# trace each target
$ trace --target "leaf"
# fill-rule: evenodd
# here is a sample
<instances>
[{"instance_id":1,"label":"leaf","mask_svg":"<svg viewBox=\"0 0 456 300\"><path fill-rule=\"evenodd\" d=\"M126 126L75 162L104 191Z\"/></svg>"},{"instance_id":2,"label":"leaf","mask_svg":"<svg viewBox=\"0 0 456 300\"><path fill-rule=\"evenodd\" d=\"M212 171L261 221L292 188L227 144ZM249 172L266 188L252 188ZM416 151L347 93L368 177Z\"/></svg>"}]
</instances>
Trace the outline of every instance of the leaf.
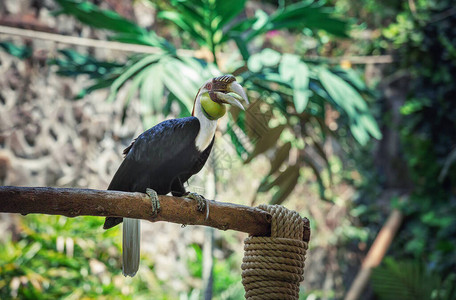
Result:
<instances>
[{"instance_id":1,"label":"leaf","mask_svg":"<svg viewBox=\"0 0 456 300\"><path fill-rule=\"evenodd\" d=\"M278 170L285 160L289 157L289 153L291 149L291 142L287 142L278 149L275 154L274 158L271 162L271 166L270 168L269 175L271 175Z\"/></svg>"},{"instance_id":2,"label":"leaf","mask_svg":"<svg viewBox=\"0 0 456 300\"><path fill-rule=\"evenodd\" d=\"M294 78L296 71L296 65L298 65L300 61L300 58L296 55L285 53L282 57L281 64L280 62L279 69L279 73L282 79L287 82L292 80Z\"/></svg>"},{"instance_id":3,"label":"leaf","mask_svg":"<svg viewBox=\"0 0 456 300\"><path fill-rule=\"evenodd\" d=\"M302 159L303 159L306 164L313 170L315 177L316 175L317 182L319 186L319 190L321 199L325 200L324 191L325 191L325 187L320 173L318 168L315 163L312 159L305 155Z\"/></svg>"},{"instance_id":4,"label":"leaf","mask_svg":"<svg viewBox=\"0 0 456 300\"><path fill-rule=\"evenodd\" d=\"M320 68L318 75L323 86L334 101L348 116L350 120L350 130L357 141L362 145L366 144L369 139L369 134L375 138L380 139L381 137L381 133L373 117L371 116L366 103L364 100L356 90L341 78L324 68Z\"/></svg>"},{"instance_id":5,"label":"leaf","mask_svg":"<svg viewBox=\"0 0 456 300\"><path fill-rule=\"evenodd\" d=\"M304 1L289 5L282 10L277 11L271 15L270 20L273 29L280 29L285 28L289 29L296 28L306 28L324 30L331 34L340 37L348 37L347 32L348 23L347 22L333 17L333 12L326 7L310 6L310 1Z\"/></svg>"},{"instance_id":6,"label":"leaf","mask_svg":"<svg viewBox=\"0 0 456 300\"><path fill-rule=\"evenodd\" d=\"M92 79L94 79L99 82L109 80L107 81L112 82L121 68L123 68L123 65L113 62L101 61L89 55L83 55L71 49L59 49L59 54L63 55L63 59L59 57L49 60L49 64L56 65L58 68L56 72L62 76L75 76L83 74L87 74Z\"/></svg>"},{"instance_id":7,"label":"leaf","mask_svg":"<svg viewBox=\"0 0 456 300\"><path fill-rule=\"evenodd\" d=\"M232 143L235 147L236 152L241 159L246 154L248 155L249 153L244 146L238 134L241 134L241 129L236 130L236 127L233 127L229 122L227 125L227 132L229 135L231 139Z\"/></svg>"},{"instance_id":8,"label":"leaf","mask_svg":"<svg viewBox=\"0 0 456 300\"><path fill-rule=\"evenodd\" d=\"M173 53L175 52L175 48L164 39L158 36L153 32L149 32L145 29L139 26L133 22L121 16L114 11L101 9L96 5L90 2L85 1L65 0L55 0L62 8L58 11L54 12L55 15L62 14L67 14L72 16L84 24L100 29L105 29L113 32L115 35L108 38L127 43L134 43L148 45L161 48L166 51Z\"/></svg>"},{"instance_id":9,"label":"leaf","mask_svg":"<svg viewBox=\"0 0 456 300\"><path fill-rule=\"evenodd\" d=\"M265 72L263 73L264 77L264 80L274 82L279 84L281 85L288 86L292 87L291 86L290 82L288 82L284 81L282 77L279 74L270 72Z\"/></svg>"},{"instance_id":10,"label":"leaf","mask_svg":"<svg viewBox=\"0 0 456 300\"><path fill-rule=\"evenodd\" d=\"M94 4L85 1L63 0L55 0L61 6L62 10L58 12L60 14L65 13L73 16L83 23L96 28L106 29L118 32L129 33L144 34L146 31L132 22L124 18L115 12L110 10L103 10Z\"/></svg>"},{"instance_id":11,"label":"leaf","mask_svg":"<svg viewBox=\"0 0 456 300\"><path fill-rule=\"evenodd\" d=\"M382 138L382 134L378 126L376 121L374 119L371 114L365 113L359 117L359 121L362 126L375 138L377 139L381 139Z\"/></svg>"},{"instance_id":12,"label":"leaf","mask_svg":"<svg viewBox=\"0 0 456 300\"><path fill-rule=\"evenodd\" d=\"M286 125L280 125L267 131L267 133L262 135L256 143L255 146L254 150L247 159L244 163L246 164L250 162L255 157L269 149L276 144L283 130L285 129Z\"/></svg>"},{"instance_id":13,"label":"leaf","mask_svg":"<svg viewBox=\"0 0 456 300\"><path fill-rule=\"evenodd\" d=\"M110 79L108 80L99 80L94 84L88 87L81 90L75 98L76 99L80 99L84 97L86 95L96 90L110 87L112 84L114 80L115 79Z\"/></svg>"},{"instance_id":14,"label":"leaf","mask_svg":"<svg viewBox=\"0 0 456 300\"><path fill-rule=\"evenodd\" d=\"M432 274L426 271L425 265L419 262L407 261L396 261L391 258L387 257L381 266L373 269L372 276L372 284L375 294L379 296L379 299L416 300L425 300L432 299L433 291L438 290L441 285L442 280L438 274Z\"/></svg>"},{"instance_id":15,"label":"leaf","mask_svg":"<svg viewBox=\"0 0 456 300\"><path fill-rule=\"evenodd\" d=\"M309 70L307 64L301 61L294 67L296 68L294 76L293 85L294 89L293 90L293 99L295 107L297 113L302 113L305 109L307 105L309 97L310 90L309 89Z\"/></svg>"},{"instance_id":16,"label":"leaf","mask_svg":"<svg viewBox=\"0 0 456 300\"><path fill-rule=\"evenodd\" d=\"M32 54L32 49L26 46L17 46L14 44L10 42L0 42L0 47L4 49L5 51L11 55L12 55L21 59L29 58Z\"/></svg>"},{"instance_id":17,"label":"leaf","mask_svg":"<svg viewBox=\"0 0 456 300\"><path fill-rule=\"evenodd\" d=\"M112 83L110 90L110 95L108 99L108 101L113 101L115 98L120 87L130 78L142 69L148 65L158 61L160 59L161 55L148 55L143 58L131 66L127 67L125 71Z\"/></svg>"},{"instance_id":18,"label":"leaf","mask_svg":"<svg viewBox=\"0 0 456 300\"><path fill-rule=\"evenodd\" d=\"M341 77L345 79L345 80L349 82L359 90L364 91L368 90L368 89L365 83L360 77L360 76L356 70L349 68L351 69L343 69L339 67L340 68L335 68L338 70L337 71L341 72Z\"/></svg>"},{"instance_id":19,"label":"leaf","mask_svg":"<svg viewBox=\"0 0 456 300\"><path fill-rule=\"evenodd\" d=\"M286 170L280 173L274 180L270 180L271 176L267 176L262 182L257 190L257 192L266 192L276 185L280 185L284 183L290 175L294 173L294 167L296 167L296 165L292 165L294 166L289 166Z\"/></svg>"},{"instance_id":20,"label":"leaf","mask_svg":"<svg viewBox=\"0 0 456 300\"><path fill-rule=\"evenodd\" d=\"M222 20L221 20L216 28L216 29L220 29L238 15L243 11L245 6L246 0L232 0L230 1L217 1L215 7L216 10L218 15L222 16Z\"/></svg>"},{"instance_id":21,"label":"leaf","mask_svg":"<svg viewBox=\"0 0 456 300\"><path fill-rule=\"evenodd\" d=\"M259 9L255 11L255 16L254 21L249 28L246 29L246 32L243 32L244 36L247 32L249 32L245 38L247 42L251 41L252 39L261 34L263 34L268 31L268 25L270 25L269 15L267 13L260 9Z\"/></svg>"},{"instance_id":22,"label":"leaf","mask_svg":"<svg viewBox=\"0 0 456 300\"><path fill-rule=\"evenodd\" d=\"M148 107L149 110L156 113L160 113L162 108L162 100L164 96L164 88L161 76L163 72L163 66L160 64L155 64L148 68L147 73L144 78L141 84L140 93L141 102L145 103Z\"/></svg>"},{"instance_id":23,"label":"leaf","mask_svg":"<svg viewBox=\"0 0 456 300\"><path fill-rule=\"evenodd\" d=\"M190 34L196 41L196 42L202 46L206 46L208 44L205 37L199 32L197 30L193 23L188 23L178 12L170 11L165 11L161 12L157 15L159 18L166 19L174 23L186 32Z\"/></svg>"},{"instance_id":24,"label":"leaf","mask_svg":"<svg viewBox=\"0 0 456 300\"><path fill-rule=\"evenodd\" d=\"M257 20L256 18L247 18L236 23L232 26L230 28L226 34L222 39L221 42L225 42L226 41L230 38L239 37L243 34L248 30L250 30Z\"/></svg>"},{"instance_id":25,"label":"leaf","mask_svg":"<svg viewBox=\"0 0 456 300\"><path fill-rule=\"evenodd\" d=\"M194 24L201 23L204 19L204 14L205 12L203 7L204 5L203 3L199 3L195 1L179 1L176 5L175 7L179 13L181 18L184 19L188 22L193 22Z\"/></svg>"},{"instance_id":26,"label":"leaf","mask_svg":"<svg viewBox=\"0 0 456 300\"><path fill-rule=\"evenodd\" d=\"M261 109L262 103L261 101L257 101L249 105L245 113L245 119L241 119L242 122L240 126L246 134L247 134L251 141L256 141L267 134L270 129L268 125L273 113L267 112L263 112ZM240 116L242 116L243 112L240 112Z\"/></svg>"},{"instance_id":27,"label":"leaf","mask_svg":"<svg viewBox=\"0 0 456 300\"><path fill-rule=\"evenodd\" d=\"M255 16L256 20L254 24L252 24L252 28L254 31L261 32L269 21L269 16L267 13L260 9L259 9L255 11Z\"/></svg>"},{"instance_id":28,"label":"leaf","mask_svg":"<svg viewBox=\"0 0 456 300\"><path fill-rule=\"evenodd\" d=\"M201 81L200 76L197 71L188 66L178 59L172 58L166 61L166 65L164 66L163 81L165 85L170 92L174 94L181 104L185 107L187 111L191 111L193 106L194 99L196 95L199 88L199 83L195 81Z\"/></svg>"},{"instance_id":29,"label":"leaf","mask_svg":"<svg viewBox=\"0 0 456 300\"><path fill-rule=\"evenodd\" d=\"M130 102L132 97L137 93L139 88L143 82L145 77L148 75L148 69L143 69L138 73L132 81L131 85L129 87L125 100L124 106L124 110L126 110L126 105Z\"/></svg>"},{"instance_id":30,"label":"leaf","mask_svg":"<svg viewBox=\"0 0 456 300\"><path fill-rule=\"evenodd\" d=\"M235 36L233 35L232 37L236 43L237 46L241 54L244 61L248 61L248 60L250 56L247 44L240 36ZM223 37L222 40L223 42ZM226 36L228 36L227 34Z\"/></svg>"},{"instance_id":31,"label":"leaf","mask_svg":"<svg viewBox=\"0 0 456 300\"><path fill-rule=\"evenodd\" d=\"M269 205L281 205L285 199L289 196L295 187L298 182L299 176L299 167L295 165L289 167L281 176L285 177L284 180L279 183L278 182L279 187L279 191L276 192L270 201ZM288 170L290 170L287 175L286 174Z\"/></svg>"},{"instance_id":32,"label":"leaf","mask_svg":"<svg viewBox=\"0 0 456 300\"><path fill-rule=\"evenodd\" d=\"M263 63L261 53L257 53L252 55L251 55L249 59L248 60L247 65L250 71L255 72L260 72L263 67Z\"/></svg>"},{"instance_id":33,"label":"leaf","mask_svg":"<svg viewBox=\"0 0 456 300\"><path fill-rule=\"evenodd\" d=\"M245 123L246 116L246 112L235 106L231 106L229 109L229 110L231 117L231 121L233 125L234 123L240 128L241 128L244 133L247 133Z\"/></svg>"},{"instance_id":34,"label":"leaf","mask_svg":"<svg viewBox=\"0 0 456 300\"><path fill-rule=\"evenodd\" d=\"M147 69L144 69L138 73L132 81L132 82L129 88L123 104L122 114L121 119L122 124L124 124L127 115L127 111L129 103L130 103L132 98L138 91L138 89L141 85L144 79L148 74Z\"/></svg>"},{"instance_id":35,"label":"leaf","mask_svg":"<svg viewBox=\"0 0 456 300\"><path fill-rule=\"evenodd\" d=\"M330 183L332 186L332 177L331 166L329 162L328 158L321 144L314 140L313 141L312 146L316 152L320 155L321 158L325 161L329 176Z\"/></svg>"},{"instance_id":36,"label":"leaf","mask_svg":"<svg viewBox=\"0 0 456 300\"><path fill-rule=\"evenodd\" d=\"M281 59L281 54L278 52L268 48L266 48L260 53L261 57L262 65L268 67L270 67L278 65Z\"/></svg>"},{"instance_id":37,"label":"leaf","mask_svg":"<svg viewBox=\"0 0 456 300\"><path fill-rule=\"evenodd\" d=\"M369 141L369 137L367 133L364 129L359 123L355 121L349 125L350 130L353 136L358 142L359 144L364 145Z\"/></svg>"},{"instance_id":38,"label":"leaf","mask_svg":"<svg viewBox=\"0 0 456 300\"><path fill-rule=\"evenodd\" d=\"M319 7L314 5L310 5L312 1L303 1L287 6L283 9L279 9L269 16L264 12L260 10L255 13L256 21L251 27L251 30L246 39L248 42L257 36L271 30L290 29L302 29L306 28L322 30L339 37L347 37L348 25L346 21L338 19L333 16L333 11L328 9L327 7Z\"/></svg>"},{"instance_id":39,"label":"leaf","mask_svg":"<svg viewBox=\"0 0 456 300\"><path fill-rule=\"evenodd\" d=\"M264 180L257 189L257 193L262 192L266 192L276 185L280 188L273 196L270 201L271 206L275 204L279 205L290 195L297 183L299 178L300 172L300 167L295 165L290 166L283 172L278 176L271 182Z\"/></svg>"},{"instance_id":40,"label":"leaf","mask_svg":"<svg viewBox=\"0 0 456 300\"><path fill-rule=\"evenodd\" d=\"M289 5L284 8L280 10L278 10L270 17L274 21L278 21L283 20L290 19L294 17L300 17L308 11L312 9L310 6L311 5L313 1L308 0L306 1L301 1L297 3Z\"/></svg>"},{"instance_id":41,"label":"leaf","mask_svg":"<svg viewBox=\"0 0 456 300\"><path fill-rule=\"evenodd\" d=\"M329 71L325 68L320 68L318 75L321 82L323 86L328 93L337 105L342 108L347 115L351 118L356 118L356 107L355 102L365 102L361 97L355 90L339 77Z\"/></svg>"}]
</instances>

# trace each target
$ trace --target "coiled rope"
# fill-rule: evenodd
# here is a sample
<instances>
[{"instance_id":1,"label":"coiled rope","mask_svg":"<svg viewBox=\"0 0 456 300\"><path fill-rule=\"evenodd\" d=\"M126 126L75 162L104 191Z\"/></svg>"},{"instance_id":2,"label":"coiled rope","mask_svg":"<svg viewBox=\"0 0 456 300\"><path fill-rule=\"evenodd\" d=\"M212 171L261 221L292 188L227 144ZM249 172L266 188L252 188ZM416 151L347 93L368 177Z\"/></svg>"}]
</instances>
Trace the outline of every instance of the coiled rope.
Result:
<instances>
[{"instance_id":1,"label":"coiled rope","mask_svg":"<svg viewBox=\"0 0 456 300\"><path fill-rule=\"evenodd\" d=\"M271 230L271 237L255 237L251 236L244 240L244 256L242 266L242 281L245 291L245 298L250 300L265 299L289 299L294 300L299 298L299 283L304 280L304 266L306 251L308 247L308 237L304 237L304 227L307 225L297 212L288 210L282 206L276 205L260 205L259 208L268 212L272 215Z\"/></svg>"}]
</instances>

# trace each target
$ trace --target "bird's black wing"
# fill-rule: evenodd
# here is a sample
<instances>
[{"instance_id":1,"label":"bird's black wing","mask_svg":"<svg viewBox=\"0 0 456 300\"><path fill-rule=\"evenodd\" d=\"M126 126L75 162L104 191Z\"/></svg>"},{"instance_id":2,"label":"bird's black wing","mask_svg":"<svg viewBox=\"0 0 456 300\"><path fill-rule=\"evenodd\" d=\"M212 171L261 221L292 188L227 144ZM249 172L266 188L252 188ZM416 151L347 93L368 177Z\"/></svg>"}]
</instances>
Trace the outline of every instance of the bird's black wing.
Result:
<instances>
[{"instance_id":1,"label":"bird's black wing","mask_svg":"<svg viewBox=\"0 0 456 300\"><path fill-rule=\"evenodd\" d=\"M188 117L184 118L167 120L160 123L141 134L124 152L126 155L124 160L114 176L108 188L110 190L130 191L145 192L145 188L161 189L157 186L149 186L145 181L153 180L155 178L147 178L148 174L154 174L161 172L165 173L170 172L173 166L180 163L185 157L184 152L195 148L195 141L200 128L200 123L196 117Z\"/></svg>"},{"instance_id":2,"label":"bird's black wing","mask_svg":"<svg viewBox=\"0 0 456 300\"><path fill-rule=\"evenodd\" d=\"M195 141L200 128L200 123L196 117L189 117L178 119L166 120L143 133L136 139L124 150L125 158L115 174L107 190L112 190L136 192L145 192L147 188L152 188L159 194L167 194L170 190L175 179L181 173L189 168L186 164L191 164L196 150ZM122 222L122 217L107 217L103 228L108 229Z\"/></svg>"}]
</instances>

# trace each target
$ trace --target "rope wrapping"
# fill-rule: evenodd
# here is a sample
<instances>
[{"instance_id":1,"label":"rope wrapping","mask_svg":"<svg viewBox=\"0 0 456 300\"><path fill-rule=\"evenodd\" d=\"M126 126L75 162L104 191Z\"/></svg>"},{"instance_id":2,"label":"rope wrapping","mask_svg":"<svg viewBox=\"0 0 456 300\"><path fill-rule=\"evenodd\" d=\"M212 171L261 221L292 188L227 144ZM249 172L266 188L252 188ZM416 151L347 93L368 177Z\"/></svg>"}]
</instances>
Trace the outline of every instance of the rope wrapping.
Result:
<instances>
[{"instance_id":1,"label":"rope wrapping","mask_svg":"<svg viewBox=\"0 0 456 300\"><path fill-rule=\"evenodd\" d=\"M308 237L304 237L304 229L307 225L297 212L288 210L282 206L276 205L260 205L259 208L268 212L272 215L271 230L271 237L259 237L251 236L244 240L244 255L243 262L241 266L242 272L242 282L246 291L245 298L249 300L264 299L285 299L295 300L299 298L299 285L304 279L304 266L306 251L308 247Z\"/></svg>"}]
</instances>

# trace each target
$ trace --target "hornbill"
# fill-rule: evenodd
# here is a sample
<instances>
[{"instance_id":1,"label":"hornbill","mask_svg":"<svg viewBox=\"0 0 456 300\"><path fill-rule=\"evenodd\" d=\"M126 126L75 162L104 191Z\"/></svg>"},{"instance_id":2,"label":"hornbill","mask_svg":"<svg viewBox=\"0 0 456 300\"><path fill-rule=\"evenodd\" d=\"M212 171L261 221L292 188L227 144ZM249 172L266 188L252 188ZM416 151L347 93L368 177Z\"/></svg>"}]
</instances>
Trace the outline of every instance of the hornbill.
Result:
<instances>
[{"instance_id":1,"label":"hornbill","mask_svg":"<svg viewBox=\"0 0 456 300\"><path fill-rule=\"evenodd\" d=\"M244 100L248 103L247 97L242 87L232 75L226 75L207 80L199 90L195 98L192 116L164 121L144 132L135 139L124 151L125 158L115 174L108 188L110 190L147 193L151 197L154 213L158 213L159 205L157 194L165 195L171 192L173 196L185 196L197 200L199 210L203 210L205 205L204 198L197 194L186 192L183 184L193 175L199 172L203 167L209 155L213 145L217 122L226 112L225 104L231 104L244 109L240 101ZM104 224L103 228L108 229L115 226L123 221L122 266L124 276L134 276L139 268L140 242L140 221L135 219L116 217L107 217Z\"/></svg>"}]
</instances>

